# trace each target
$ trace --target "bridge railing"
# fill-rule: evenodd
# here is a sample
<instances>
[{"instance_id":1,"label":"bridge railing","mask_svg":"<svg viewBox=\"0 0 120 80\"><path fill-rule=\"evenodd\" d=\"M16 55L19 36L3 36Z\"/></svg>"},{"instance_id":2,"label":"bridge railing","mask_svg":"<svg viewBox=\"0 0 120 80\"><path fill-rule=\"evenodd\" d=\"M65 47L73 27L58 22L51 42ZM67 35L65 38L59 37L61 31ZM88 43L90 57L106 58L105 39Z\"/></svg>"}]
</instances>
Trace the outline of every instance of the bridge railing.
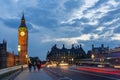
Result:
<instances>
[{"instance_id":1,"label":"bridge railing","mask_svg":"<svg viewBox=\"0 0 120 80\"><path fill-rule=\"evenodd\" d=\"M8 68L0 69L0 78L5 77L3 76L7 76L5 75L8 74L12 72L26 68L27 68L27 65L21 65L17 66L11 67Z\"/></svg>"}]
</instances>

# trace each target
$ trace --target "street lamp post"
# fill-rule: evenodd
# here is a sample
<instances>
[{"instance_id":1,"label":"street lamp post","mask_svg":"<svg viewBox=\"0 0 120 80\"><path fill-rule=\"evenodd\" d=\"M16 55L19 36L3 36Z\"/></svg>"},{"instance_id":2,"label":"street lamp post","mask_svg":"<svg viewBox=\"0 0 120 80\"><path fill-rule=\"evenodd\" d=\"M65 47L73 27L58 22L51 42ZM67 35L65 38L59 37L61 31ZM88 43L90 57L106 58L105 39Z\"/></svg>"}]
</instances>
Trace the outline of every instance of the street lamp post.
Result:
<instances>
[{"instance_id":1,"label":"street lamp post","mask_svg":"<svg viewBox=\"0 0 120 80\"><path fill-rule=\"evenodd\" d=\"M28 55L26 53L26 60L27 62L26 63L28 64Z\"/></svg>"},{"instance_id":2,"label":"street lamp post","mask_svg":"<svg viewBox=\"0 0 120 80\"><path fill-rule=\"evenodd\" d=\"M94 62L94 60L95 57L93 53L91 56L91 57Z\"/></svg>"},{"instance_id":3,"label":"street lamp post","mask_svg":"<svg viewBox=\"0 0 120 80\"><path fill-rule=\"evenodd\" d=\"M18 64L20 64L20 55L21 47L22 46L18 45L18 55L19 53L18 58Z\"/></svg>"}]
</instances>

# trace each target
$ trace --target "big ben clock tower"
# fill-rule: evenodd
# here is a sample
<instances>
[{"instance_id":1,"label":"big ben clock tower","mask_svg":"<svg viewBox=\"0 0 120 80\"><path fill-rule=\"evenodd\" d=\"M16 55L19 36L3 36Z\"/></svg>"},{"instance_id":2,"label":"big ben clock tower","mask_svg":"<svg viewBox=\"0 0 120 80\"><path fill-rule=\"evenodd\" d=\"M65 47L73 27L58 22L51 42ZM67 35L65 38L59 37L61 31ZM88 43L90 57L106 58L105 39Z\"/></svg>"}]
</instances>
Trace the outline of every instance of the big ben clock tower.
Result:
<instances>
[{"instance_id":1,"label":"big ben clock tower","mask_svg":"<svg viewBox=\"0 0 120 80\"><path fill-rule=\"evenodd\" d=\"M27 64L27 62L28 58L27 60L28 52L28 31L25 21L24 14L23 14L21 19L21 23L18 29L18 49L19 57L19 61L21 65L26 64Z\"/></svg>"}]
</instances>

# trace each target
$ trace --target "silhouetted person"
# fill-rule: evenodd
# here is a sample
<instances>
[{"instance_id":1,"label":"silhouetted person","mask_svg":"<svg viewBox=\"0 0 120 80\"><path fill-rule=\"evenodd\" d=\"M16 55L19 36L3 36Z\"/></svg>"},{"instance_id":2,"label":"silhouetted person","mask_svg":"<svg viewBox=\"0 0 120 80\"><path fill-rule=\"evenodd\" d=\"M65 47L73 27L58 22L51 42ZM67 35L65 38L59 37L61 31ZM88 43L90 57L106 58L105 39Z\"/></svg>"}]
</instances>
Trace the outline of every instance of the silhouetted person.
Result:
<instances>
[{"instance_id":1,"label":"silhouetted person","mask_svg":"<svg viewBox=\"0 0 120 80\"><path fill-rule=\"evenodd\" d=\"M31 73L32 63L29 62L28 65L29 70Z\"/></svg>"},{"instance_id":2,"label":"silhouetted person","mask_svg":"<svg viewBox=\"0 0 120 80\"><path fill-rule=\"evenodd\" d=\"M23 71L23 64L21 67L21 71Z\"/></svg>"},{"instance_id":3,"label":"silhouetted person","mask_svg":"<svg viewBox=\"0 0 120 80\"><path fill-rule=\"evenodd\" d=\"M34 61L33 66L35 72L36 70L36 63Z\"/></svg>"},{"instance_id":4,"label":"silhouetted person","mask_svg":"<svg viewBox=\"0 0 120 80\"><path fill-rule=\"evenodd\" d=\"M39 72L41 68L41 63L40 62L37 64L37 68Z\"/></svg>"}]
</instances>

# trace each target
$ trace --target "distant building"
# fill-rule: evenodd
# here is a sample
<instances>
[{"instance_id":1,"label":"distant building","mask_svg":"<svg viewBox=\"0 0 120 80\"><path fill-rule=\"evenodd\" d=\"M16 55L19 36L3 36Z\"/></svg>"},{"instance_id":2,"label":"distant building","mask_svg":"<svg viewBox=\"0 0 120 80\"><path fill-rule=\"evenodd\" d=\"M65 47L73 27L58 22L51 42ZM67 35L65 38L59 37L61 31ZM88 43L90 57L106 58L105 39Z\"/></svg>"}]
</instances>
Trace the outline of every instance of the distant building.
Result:
<instances>
[{"instance_id":1,"label":"distant building","mask_svg":"<svg viewBox=\"0 0 120 80\"><path fill-rule=\"evenodd\" d=\"M117 48L111 49L110 48L109 53L106 57L107 61L108 59L109 61L112 65L113 66L115 67L116 65L119 66L120 66L120 47L115 47Z\"/></svg>"},{"instance_id":2,"label":"distant building","mask_svg":"<svg viewBox=\"0 0 120 80\"><path fill-rule=\"evenodd\" d=\"M110 49L109 52L110 53L115 53L118 52L116 53L120 52L120 47L115 47L114 49Z\"/></svg>"},{"instance_id":3,"label":"distant building","mask_svg":"<svg viewBox=\"0 0 120 80\"><path fill-rule=\"evenodd\" d=\"M70 64L80 59L86 58L86 54L81 45L76 47L75 48L73 44L71 49L69 49L65 48L65 46L63 43L63 47L61 49L57 48L57 47L56 43L51 49L50 53L48 50L47 57L48 58L46 58L48 62L53 62L60 63L61 61L70 63Z\"/></svg>"},{"instance_id":4,"label":"distant building","mask_svg":"<svg viewBox=\"0 0 120 80\"><path fill-rule=\"evenodd\" d=\"M17 65L17 63L18 57L14 55L14 52L7 52L7 43L4 39L2 44L1 42L0 45L0 69L13 66L16 65Z\"/></svg>"},{"instance_id":5,"label":"distant building","mask_svg":"<svg viewBox=\"0 0 120 80\"><path fill-rule=\"evenodd\" d=\"M94 47L94 45L92 45L92 49L88 51L87 56L89 58L91 58L93 54L94 56L94 58L104 58L109 52L109 47L104 47L104 44L101 44L101 47Z\"/></svg>"},{"instance_id":6,"label":"distant building","mask_svg":"<svg viewBox=\"0 0 120 80\"><path fill-rule=\"evenodd\" d=\"M109 51L109 55L108 53L107 57L112 58L120 58L120 47L115 47L114 49L110 49Z\"/></svg>"},{"instance_id":7,"label":"distant building","mask_svg":"<svg viewBox=\"0 0 120 80\"><path fill-rule=\"evenodd\" d=\"M14 54L15 65L19 65L19 55Z\"/></svg>"},{"instance_id":8,"label":"distant building","mask_svg":"<svg viewBox=\"0 0 120 80\"><path fill-rule=\"evenodd\" d=\"M6 67L10 67L15 65L15 58L14 53L8 52L6 54Z\"/></svg>"},{"instance_id":9,"label":"distant building","mask_svg":"<svg viewBox=\"0 0 120 80\"><path fill-rule=\"evenodd\" d=\"M4 39L2 44L1 42L0 45L0 68L2 68L6 67L6 62L7 54L6 56L7 51L6 46L7 43Z\"/></svg>"}]
</instances>

